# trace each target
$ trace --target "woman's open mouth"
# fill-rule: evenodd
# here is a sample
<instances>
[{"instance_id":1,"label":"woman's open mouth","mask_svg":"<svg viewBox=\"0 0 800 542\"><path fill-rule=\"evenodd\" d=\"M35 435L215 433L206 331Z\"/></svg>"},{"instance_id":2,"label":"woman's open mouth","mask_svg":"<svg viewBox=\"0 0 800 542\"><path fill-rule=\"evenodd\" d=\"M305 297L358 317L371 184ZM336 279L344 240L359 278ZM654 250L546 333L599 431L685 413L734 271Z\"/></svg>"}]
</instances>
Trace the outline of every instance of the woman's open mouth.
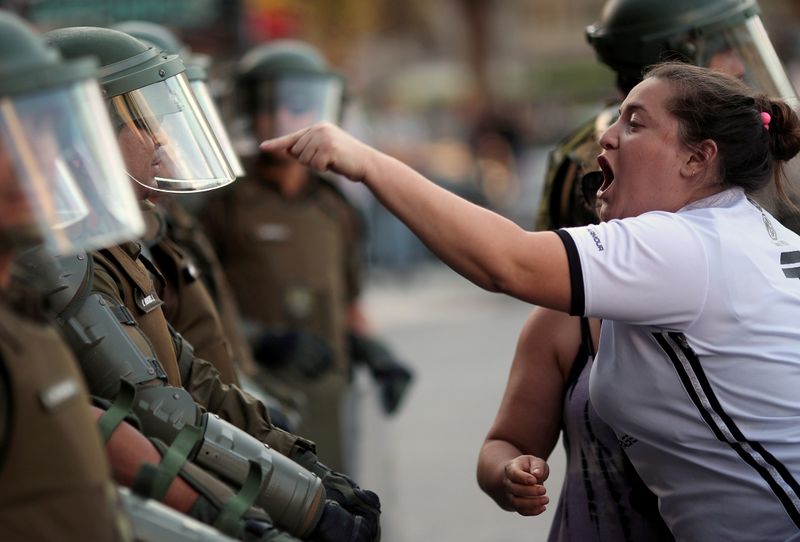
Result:
<instances>
[{"instance_id":1,"label":"woman's open mouth","mask_svg":"<svg viewBox=\"0 0 800 542\"><path fill-rule=\"evenodd\" d=\"M602 194L610 187L613 182L614 178L614 173L612 168L609 162L605 156L601 155L596 159L603 175L603 182L598 192L598 197L602 197Z\"/></svg>"}]
</instances>

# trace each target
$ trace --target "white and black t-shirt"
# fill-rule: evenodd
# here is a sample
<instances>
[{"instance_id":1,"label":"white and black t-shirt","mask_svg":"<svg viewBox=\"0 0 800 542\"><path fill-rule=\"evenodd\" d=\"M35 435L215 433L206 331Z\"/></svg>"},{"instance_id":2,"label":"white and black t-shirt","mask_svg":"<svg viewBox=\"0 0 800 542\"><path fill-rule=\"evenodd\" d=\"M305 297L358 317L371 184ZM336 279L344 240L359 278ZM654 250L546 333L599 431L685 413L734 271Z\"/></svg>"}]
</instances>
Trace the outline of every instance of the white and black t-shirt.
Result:
<instances>
[{"instance_id":1,"label":"white and black t-shirt","mask_svg":"<svg viewBox=\"0 0 800 542\"><path fill-rule=\"evenodd\" d=\"M800 238L747 199L742 189L730 189L673 213L652 212L633 218L559 231L568 253L572 283L572 313L604 318L599 351L591 375L591 398L596 411L613 427L645 483L659 497L661 514L678 540L718 541L782 541L800 537Z\"/></svg>"}]
</instances>

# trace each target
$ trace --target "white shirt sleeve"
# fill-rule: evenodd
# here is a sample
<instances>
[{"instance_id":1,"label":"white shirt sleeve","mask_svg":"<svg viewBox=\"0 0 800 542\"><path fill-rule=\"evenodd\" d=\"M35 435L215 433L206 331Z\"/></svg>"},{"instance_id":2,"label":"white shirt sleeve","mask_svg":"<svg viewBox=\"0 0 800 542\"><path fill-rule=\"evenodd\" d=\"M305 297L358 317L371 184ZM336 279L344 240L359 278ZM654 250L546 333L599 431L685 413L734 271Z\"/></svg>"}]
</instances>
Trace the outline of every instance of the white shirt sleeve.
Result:
<instances>
[{"instance_id":1,"label":"white shirt sleeve","mask_svg":"<svg viewBox=\"0 0 800 542\"><path fill-rule=\"evenodd\" d=\"M649 325L682 332L693 323L704 307L708 288L708 263L702 240L686 220L674 213L650 212L635 218L617 220L590 226L559 230L569 255L573 298L573 313L619 321L639 325ZM570 238L575 246L570 247Z\"/></svg>"}]
</instances>

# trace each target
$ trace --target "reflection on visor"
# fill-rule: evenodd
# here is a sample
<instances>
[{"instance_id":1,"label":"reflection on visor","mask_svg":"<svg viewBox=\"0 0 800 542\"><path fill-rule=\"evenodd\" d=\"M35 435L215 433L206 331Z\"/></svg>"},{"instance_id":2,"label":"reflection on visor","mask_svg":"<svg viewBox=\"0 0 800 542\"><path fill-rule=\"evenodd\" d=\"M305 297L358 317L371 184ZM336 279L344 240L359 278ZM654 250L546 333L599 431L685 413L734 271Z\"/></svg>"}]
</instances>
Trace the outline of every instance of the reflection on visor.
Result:
<instances>
[{"instance_id":1,"label":"reflection on visor","mask_svg":"<svg viewBox=\"0 0 800 542\"><path fill-rule=\"evenodd\" d=\"M237 177L243 177L245 173L244 169L234 149L227 131L205 81L201 80L192 80L190 84L198 103L210 125L220 144L233 173Z\"/></svg>"},{"instance_id":2,"label":"reflection on visor","mask_svg":"<svg viewBox=\"0 0 800 542\"><path fill-rule=\"evenodd\" d=\"M128 175L140 184L152 190L171 192L200 191L217 188L232 182L235 178L223 151L194 96L183 73L157 83L111 98L110 104L117 131L117 138Z\"/></svg>"},{"instance_id":3,"label":"reflection on visor","mask_svg":"<svg viewBox=\"0 0 800 542\"><path fill-rule=\"evenodd\" d=\"M56 219L55 228L65 228L71 226L84 219L89 215L89 210L88 205L80 190L79 185L74 176L73 172L62 159L56 160L55 171L56 180L54 184L54 193L53 195Z\"/></svg>"},{"instance_id":4,"label":"reflection on visor","mask_svg":"<svg viewBox=\"0 0 800 542\"><path fill-rule=\"evenodd\" d=\"M11 168L2 167L2 185L17 196L0 201L4 212L15 211L20 218L19 209L26 209L29 226L36 226L48 247L63 254L107 246L136 237L144 227L129 185L122 176L122 166L118 151L114 146L107 114L96 81L82 81L69 86L59 87L21 96L0 99L0 143L8 155L2 160Z\"/></svg>"},{"instance_id":5,"label":"reflection on visor","mask_svg":"<svg viewBox=\"0 0 800 542\"><path fill-rule=\"evenodd\" d=\"M788 78L759 17L755 15L741 24L705 36L697 42L699 55L698 60L701 65L727 73L741 79L752 88L760 91L774 98L781 98L796 107L797 103L797 95Z\"/></svg>"},{"instance_id":6,"label":"reflection on visor","mask_svg":"<svg viewBox=\"0 0 800 542\"><path fill-rule=\"evenodd\" d=\"M272 137L284 135L318 122L338 123L343 95L343 83L339 78L328 76L295 75L262 82L258 88L258 102L259 110L272 116Z\"/></svg>"},{"instance_id":7,"label":"reflection on visor","mask_svg":"<svg viewBox=\"0 0 800 542\"><path fill-rule=\"evenodd\" d=\"M287 108L290 113L298 115L304 114L311 110L317 110L323 107L325 102L324 93L324 87L317 85L311 85L298 81L287 81L277 88L277 103Z\"/></svg>"}]
</instances>

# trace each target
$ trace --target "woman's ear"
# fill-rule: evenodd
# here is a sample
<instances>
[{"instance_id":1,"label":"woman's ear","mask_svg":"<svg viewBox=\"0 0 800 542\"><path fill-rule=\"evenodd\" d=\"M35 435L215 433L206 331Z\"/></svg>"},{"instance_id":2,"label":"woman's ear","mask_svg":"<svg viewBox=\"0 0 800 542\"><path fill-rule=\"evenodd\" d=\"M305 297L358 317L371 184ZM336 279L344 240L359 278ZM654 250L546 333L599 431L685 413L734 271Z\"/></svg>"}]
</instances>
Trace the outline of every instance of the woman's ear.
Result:
<instances>
[{"instance_id":1,"label":"woman's ear","mask_svg":"<svg viewBox=\"0 0 800 542\"><path fill-rule=\"evenodd\" d=\"M718 149L716 143L710 139L706 139L693 147L690 151L682 169L681 173L688 177L695 177L699 174L710 171L714 168L716 159L718 154Z\"/></svg>"}]
</instances>

